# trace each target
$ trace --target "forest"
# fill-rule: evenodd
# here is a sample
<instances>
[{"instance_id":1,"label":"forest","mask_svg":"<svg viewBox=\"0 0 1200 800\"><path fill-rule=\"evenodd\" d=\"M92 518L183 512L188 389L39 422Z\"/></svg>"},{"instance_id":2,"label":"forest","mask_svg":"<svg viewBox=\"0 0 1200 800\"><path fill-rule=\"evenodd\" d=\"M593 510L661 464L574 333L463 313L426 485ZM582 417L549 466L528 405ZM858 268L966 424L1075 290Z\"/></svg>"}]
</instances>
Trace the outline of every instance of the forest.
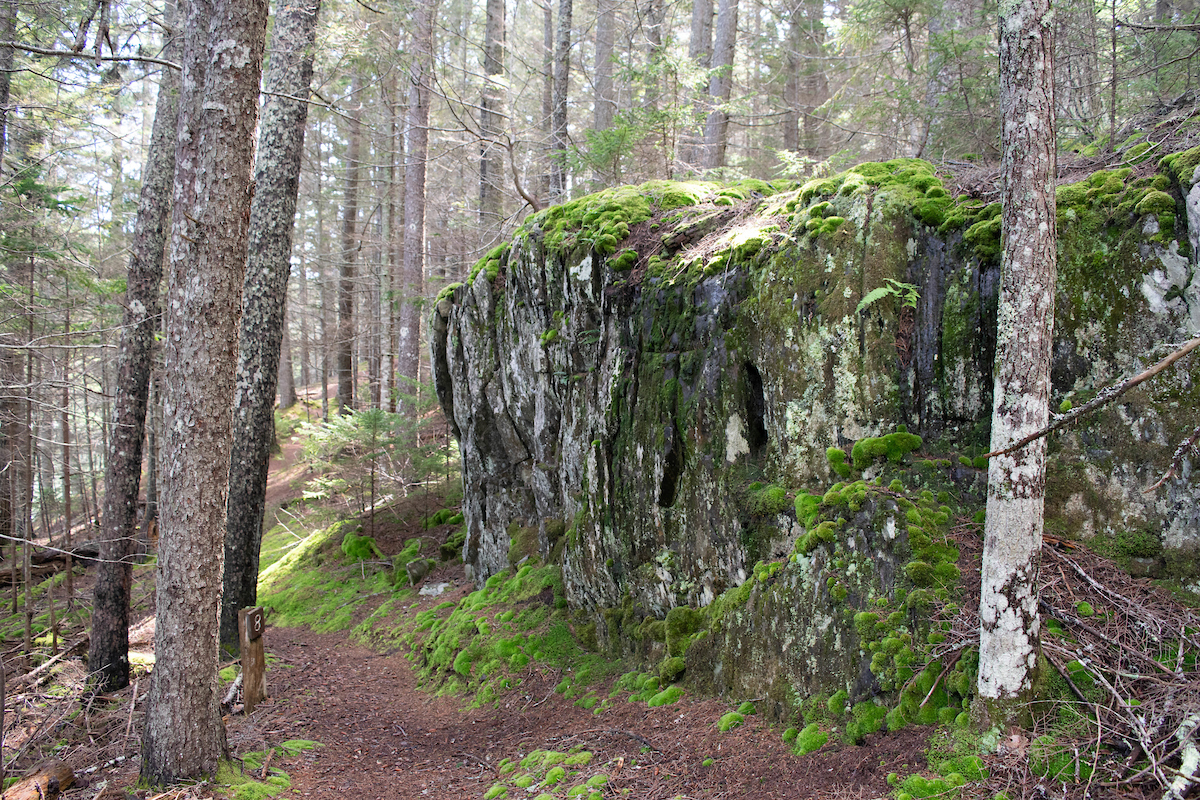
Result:
<instances>
[{"instance_id":1,"label":"forest","mask_svg":"<svg viewBox=\"0 0 1200 800\"><path fill-rule=\"evenodd\" d=\"M511 386L502 399L476 390L475 377L504 369L470 350L472 330L523 366L531 340L556 364L554 376L592 391L587 347L616 341L552 283L527 299L547 317L529 322L523 299L528 261L576 272L576 246L605 261L605 299L653 283L705 292L705 269L666 254L749 217L766 198L794 195L809 234L724 243L723 265L750 264L761 248L823 248L887 211L837 199L918 186L912 218L1000 266L1000 200L1013 238L1021 204L1009 201L1017 169L1002 163L1006 23L1020 16L975 0L200 0L164 5L0 1L0 532L15 624L4 630L7 674L21 682L58 655L60 630L85 631L90 693L131 692L127 744L139 695L131 639L138 626L139 563L156 558L156 653L139 771L150 783L217 775L226 737L218 672L238 646L237 613L261 593L260 554L290 500L269 499L268 457L296 426L318 475L303 488L303 500L343 501L372 543L346 532L340 551L354 562L380 561L413 585L458 557L464 579L524 573L516 552L564 571L539 588L574 613L588 607L602 618L627 601L569 553L591 525L601 541L607 523L575 495L538 522L512 510L524 501L508 486L499 495L492 460L512 456L514 481L580 480L627 457L623 433L595 433L605 457L576 464L564 445L525 472L491 421L512 413L514 436L525 437ZM1044 183L1059 187L1059 221L1081 191L1098 209L1125 201L1169 275L1158 305L1192 306L1191 175L1184 174L1199 136L1200 10L1184 2L1064 2L1032 23L1055 55L1044 62L1050 153ZM802 492L749 360L743 381L747 502L755 531L770 507L810 529L795 548L815 547L841 494ZM463 533L443 530L430 551L376 535L376 514L462 470ZM871 314L895 300L899 373L930 328L911 273L866 272L889 287L857 286L860 345L874 337ZM1163 716L1163 734L1138 742L1155 784L1182 798L1195 782L1195 714ZM670 419L654 471L658 508L671 508L697 449L681 426L676 395L660 395L654 413ZM663 632L662 646L620 653L621 624L572 622L572 634L611 652L647 661L683 659ZM692 584L661 607L640 597L638 631L658 618L669 626L672 607L710 606L738 586ZM869 480L853 440L874 441L891 462L897 431L844 426L826 445ZM1185 492L1196 434L1186 418L1164 426L1176 450L1165 466ZM764 589L773 572L764 545L744 539L730 574ZM682 379L650 338L637 344L654 357L637 366L672 392ZM675 554L641 549L622 554L676 576ZM1015 370L1022 345L970 344ZM646 232L682 222L650 252ZM195 617L218 618L217 630L192 636ZM721 674L717 621L706 646ZM996 327L994 304L967 327ZM918 670L896 663L919 686L936 660ZM352 480L329 465L353 457ZM803 313L832 318L825 300Z\"/></svg>"}]
</instances>

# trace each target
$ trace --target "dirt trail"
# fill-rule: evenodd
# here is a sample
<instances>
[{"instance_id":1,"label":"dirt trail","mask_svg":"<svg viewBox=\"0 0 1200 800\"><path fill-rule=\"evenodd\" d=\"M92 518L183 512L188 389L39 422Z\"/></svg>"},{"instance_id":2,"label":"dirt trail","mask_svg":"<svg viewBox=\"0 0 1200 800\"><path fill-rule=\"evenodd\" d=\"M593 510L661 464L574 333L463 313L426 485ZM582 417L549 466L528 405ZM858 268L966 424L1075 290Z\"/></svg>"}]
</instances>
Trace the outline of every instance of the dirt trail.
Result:
<instances>
[{"instance_id":1,"label":"dirt trail","mask_svg":"<svg viewBox=\"0 0 1200 800\"><path fill-rule=\"evenodd\" d=\"M228 718L230 752L234 757L293 739L317 740L322 747L273 762L293 780L288 796L335 800L346 798L481 798L500 777L496 767L504 758L519 759L535 749L566 751L580 746L594 754L593 760L554 793L562 798L568 786L600 773L611 776L603 797L662 798L736 798L881 797L888 794L887 774L921 768L929 729L912 727L891 736L875 735L859 748L831 745L805 758L794 757L781 739L782 726L770 726L754 715L741 728L718 733L715 721L732 707L726 701L685 696L677 703L659 708L617 700L598 716L553 692L562 676L555 671L531 669L521 676L521 685L500 701L499 707L465 708L461 697L435 697L418 686L415 668L406 651L379 653L352 643L348 632L321 634L302 628L267 627L269 700L248 717L237 714ZM271 463L267 502L273 506L299 493L296 480L304 470L297 443L289 440ZM451 582L451 593L435 598L423 597L408 613L466 595L473 587L465 581L461 565L444 565L429 576L429 582ZM376 532L381 546L399 548L412 531L384 529ZM526 794L510 785L509 797Z\"/></svg>"},{"instance_id":2,"label":"dirt trail","mask_svg":"<svg viewBox=\"0 0 1200 800\"><path fill-rule=\"evenodd\" d=\"M577 783L598 772L612 776L604 796L657 797L734 798L878 797L887 794L886 773L921 766L928 728L909 728L893 736L876 735L862 747L833 747L801 759L791 755L781 741L780 732L752 716L743 728L721 734L714 723L730 706L716 699L690 700L652 710L642 703L618 702L598 717L553 693L558 674L529 673L523 687L501 702L500 708L464 709L457 698L434 697L418 689L412 664L403 653L381 654L348 643L344 633L319 634L303 629L270 628L267 633L269 653L279 658L268 675L272 699L230 732L234 755L295 738L318 740L324 746L276 764L292 776L294 796L317 798L479 798L499 779L495 767L504 758L520 758L535 749L567 750L579 745L594 753L593 761L574 779Z\"/></svg>"}]
</instances>

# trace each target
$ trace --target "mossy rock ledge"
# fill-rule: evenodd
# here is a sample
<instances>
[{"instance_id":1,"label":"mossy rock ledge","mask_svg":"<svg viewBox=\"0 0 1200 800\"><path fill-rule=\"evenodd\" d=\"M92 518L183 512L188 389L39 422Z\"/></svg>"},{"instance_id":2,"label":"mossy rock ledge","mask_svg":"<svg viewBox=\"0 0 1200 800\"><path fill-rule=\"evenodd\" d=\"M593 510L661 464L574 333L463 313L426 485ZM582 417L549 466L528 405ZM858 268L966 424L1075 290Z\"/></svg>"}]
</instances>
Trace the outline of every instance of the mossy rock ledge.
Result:
<instances>
[{"instance_id":1,"label":"mossy rock ledge","mask_svg":"<svg viewBox=\"0 0 1200 800\"><path fill-rule=\"evenodd\" d=\"M912 640L924 642L929 595L954 599L954 554L943 541L950 526L981 509L987 476L974 458L988 449L999 268L999 206L948 195L931 164L904 158L805 183L656 183L608 190L531 216L509 244L490 253L468 282L440 295L430 324L437 394L460 442L464 476L465 562L477 580L509 568L512 530L523 530L527 548L561 561L568 602L595 621L599 646L656 660L684 657L683 680L710 690L779 701L846 690L852 703L899 684ZM1200 331L1200 171L1200 149L1166 157L1149 178L1114 169L1059 191L1060 264L1054 341L1052 405L1084 402L1111 381L1133 374ZM1194 357L1051 440L1046 509L1048 533L1118 543L1136 533L1138 565L1195 584L1200 573L1200 486L1190 465L1160 490L1144 493L1168 468L1174 449L1199 421L1200 361ZM662 625L673 608L703 609L684 629ZM916 308L875 289L915 286Z\"/></svg>"}]
</instances>

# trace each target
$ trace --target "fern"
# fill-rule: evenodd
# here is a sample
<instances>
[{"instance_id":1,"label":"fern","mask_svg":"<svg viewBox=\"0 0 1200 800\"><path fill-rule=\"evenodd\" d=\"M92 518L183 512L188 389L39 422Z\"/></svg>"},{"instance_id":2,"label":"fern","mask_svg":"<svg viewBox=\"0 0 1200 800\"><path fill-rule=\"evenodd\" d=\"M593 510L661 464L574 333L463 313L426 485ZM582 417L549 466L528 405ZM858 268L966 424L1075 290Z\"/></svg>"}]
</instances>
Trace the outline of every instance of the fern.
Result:
<instances>
[{"instance_id":1,"label":"fern","mask_svg":"<svg viewBox=\"0 0 1200 800\"><path fill-rule=\"evenodd\" d=\"M887 285L873 289L865 295L856 308L856 313L860 314L872 305L888 297L896 298L900 303L902 308L915 308L920 297L918 288L912 284L896 281L887 277L884 281Z\"/></svg>"}]
</instances>

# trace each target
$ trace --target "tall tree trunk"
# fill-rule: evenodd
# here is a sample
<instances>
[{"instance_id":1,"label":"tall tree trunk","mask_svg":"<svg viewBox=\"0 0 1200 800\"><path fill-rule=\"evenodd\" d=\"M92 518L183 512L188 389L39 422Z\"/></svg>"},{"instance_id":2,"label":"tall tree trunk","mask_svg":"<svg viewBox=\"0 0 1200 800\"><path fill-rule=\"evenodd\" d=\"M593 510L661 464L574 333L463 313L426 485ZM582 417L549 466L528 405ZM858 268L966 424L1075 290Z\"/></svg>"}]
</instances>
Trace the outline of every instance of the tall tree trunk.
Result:
<instances>
[{"instance_id":1,"label":"tall tree trunk","mask_svg":"<svg viewBox=\"0 0 1200 800\"><path fill-rule=\"evenodd\" d=\"M540 197L550 194L553 175L554 97L554 56L555 34L553 6L553 0L536 0L543 13L543 31L542 52L543 60L542 105L541 124L545 134L545 146L544 150L546 171L540 179L535 191Z\"/></svg>"},{"instance_id":2,"label":"tall tree trunk","mask_svg":"<svg viewBox=\"0 0 1200 800\"><path fill-rule=\"evenodd\" d=\"M802 129L802 145L807 156L814 159L824 158L827 148L828 126L817 114L817 110L830 99L829 83L825 68L824 49L826 34L824 19L824 6L822 0L804 0L804 51L806 63L802 67L800 86L800 106L803 112Z\"/></svg>"},{"instance_id":3,"label":"tall tree trunk","mask_svg":"<svg viewBox=\"0 0 1200 800\"><path fill-rule=\"evenodd\" d=\"M18 418L18 405L15 391L0 392L0 463L11 465L16 463L19 431ZM15 470L11 467L0 472L0 535L7 538L0 540L0 546L7 540L15 541L16 531L14 482L11 477ZM14 335L0 332L0 386L15 387L20 383L19 372L19 358Z\"/></svg>"},{"instance_id":4,"label":"tall tree trunk","mask_svg":"<svg viewBox=\"0 0 1200 800\"><path fill-rule=\"evenodd\" d=\"M616 21L618 5L616 0L597 0L597 15L595 35L594 102L593 127L596 131L604 131L611 127L616 114L616 98L614 94L613 63Z\"/></svg>"},{"instance_id":5,"label":"tall tree trunk","mask_svg":"<svg viewBox=\"0 0 1200 800\"><path fill-rule=\"evenodd\" d=\"M135 535L149 379L152 371L155 335L160 321L160 288L171 207L171 189L175 168L179 98L179 74L174 70L164 70L158 95L151 141L146 161L128 267L124 317L116 362L115 423L105 463L105 489L99 539L100 560L96 563L89 663L100 690L109 693L129 684L128 637L133 545ZM167 21L172 29L165 56L178 60L180 49L176 27L180 15L171 9Z\"/></svg>"},{"instance_id":6,"label":"tall tree trunk","mask_svg":"<svg viewBox=\"0 0 1200 800\"><path fill-rule=\"evenodd\" d=\"M484 48L484 81L481 104L481 130L482 134L480 172L480 223L486 227L499 227L503 219L503 195L502 189L505 149L501 140L505 125L506 112L507 82L505 71L506 32L505 25L505 0L487 0Z\"/></svg>"},{"instance_id":7,"label":"tall tree trunk","mask_svg":"<svg viewBox=\"0 0 1200 800\"><path fill-rule=\"evenodd\" d=\"M168 422L163 434L161 520L156 596L155 667L145 730L141 778L151 784L214 776L226 745L217 678L219 615L232 432L231 421L253 178L253 149L267 16L266 0L190 0L184 26L179 129L165 312L164 407Z\"/></svg>"},{"instance_id":8,"label":"tall tree trunk","mask_svg":"<svg viewBox=\"0 0 1200 800\"><path fill-rule=\"evenodd\" d=\"M299 325L300 340L299 344L300 354L300 386L306 392L304 400L308 400L307 389L311 382L311 364L310 360L311 334L311 327L308 291L308 263L302 251L300 257L300 268L296 276L298 283L298 297L299 309L296 315Z\"/></svg>"},{"instance_id":9,"label":"tall tree trunk","mask_svg":"<svg viewBox=\"0 0 1200 800\"><path fill-rule=\"evenodd\" d=\"M568 142L568 100L573 0L558 0L558 12L554 62L551 169L550 195L553 202L564 200L567 191L566 180L566 157Z\"/></svg>"},{"instance_id":10,"label":"tall tree trunk","mask_svg":"<svg viewBox=\"0 0 1200 800\"><path fill-rule=\"evenodd\" d=\"M429 110L433 47L433 28L436 0L419 0L416 5L413 22L412 57L407 115L408 125L405 177L403 264L400 291L400 324L398 350L397 386L402 394L414 392L413 382L419 381L420 351L420 313L425 262L426 199Z\"/></svg>"},{"instance_id":11,"label":"tall tree trunk","mask_svg":"<svg viewBox=\"0 0 1200 800\"><path fill-rule=\"evenodd\" d=\"M711 76L708 93L711 105L705 125L703 166L713 168L724 166L728 132L729 115L726 107L731 97L738 11L738 0L720 0L716 19Z\"/></svg>"},{"instance_id":12,"label":"tall tree trunk","mask_svg":"<svg viewBox=\"0 0 1200 800\"><path fill-rule=\"evenodd\" d=\"M250 208L248 260L242 294L242 314L236 387L234 391L233 438L229 468L229 488L224 541L224 577L220 619L221 646L233 651L238 650L238 610L255 604L269 457L275 434L273 412L282 341L285 336L285 306L303 146L313 65L313 52L320 0L285 0L277 10L271 41L270 64L264 83L266 101L263 108L255 178L257 188Z\"/></svg>"},{"instance_id":13,"label":"tall tree trunk","mask_svg":"<svg viewBox=\"0 0 1200 800\"><path fill-rule=\"evenodd\" d=\"M702 77L697 88L700 93L706 92L710 80L708 72L712 64L712 54L713 0L693 0L691 22L691 33L689 43L689 59ZM703 164L703 126L697 127L699 121L706 116L705 106L701 99L697 98L694 105L694 123L689 125L681 151L681 160L690 165L697 166Z\"/></svg>"},{"instance_id":14,"label":"tall tree trunk","mask_svg":"<svg viewBox=\"0 0 1200 800\"><path fill-rule=\"evenodd\" d=\"M1002 7L1000 53L1002 136L1002 273L999 306L991 443L996 451L1045 426L1048 416L1050 365L1056 278L1056 159L1052 19L1049 0L1023 0ZM994 457L990 462L980 605L980 647L977 718L1004 727L1013 722L1027 722L1039 646L1038 587L1045 487L1045 439L1038 439L1012 454Z\"/></svg>"},{"instance_id":15,"label":"tall tree trunk","mask_svg":"<svg viewBox=\"0 0 1200 800\"><path fill-rule=\"evenodd\" d=\"M62 432L62 472L64 533L61 543L62 549L66 551L65 560L65 586L68 608L72 605L74 594L72 544L72 516L70 398L70 376L71 356L69 348L63 355L63 383L61 396L62 408L61 424ZM71 328L69 307L64 318L65 343L69 343Z\"/></svg>"},{"instance_id":16,"label":"tall tree trunk","mask_svg":"<svg viewBox=\"0 0 1200 800\"><path fill-rule=\"evenodd\" d=\"M401 257L403 238L401 206L402 202L401 189L403 181L403 171L397 166L404 164L404 140L399 91L394 70L388 82L390 136L386 219L387 223L387 326L388 356L386 368L389 385L387 411L396 413L398 396L397 369L399 341L399 313L398 294L402 261ZM396 40L399 47L399 35Z\"/></svg>"},{"instance_id":17,"label":"tall tree trunk","mask_svg":"<svg viewBox=\"0 0 1200 800\"><path fill-rule=\"evenodd\" d=\"M11 79L14 69L14 58L15 52L12 47L1 47L0 52L0 174L2 174L7 140L7 118L10 105ZM0 40L13 41L16 36L16 26L18 6L18 0L0 0Z\"/></svg>"},{"instance_id":18,"label":"tall tree trunk","mask_svg":"<svg viewBox=\"0 0 1200 800\"><path fill-rule=\"evenodd\" d=\"M297 398L292 359L291 340L287 317L288 306L285 293L284 300L284 308L282 312L281 335L281 350L278 362L279 371L278 378L278 386L279 406L281 410L291 409L297 402Z\"/></svg>"},{"instance_id":19,"label":"tall tree trunk","mask_svg":"<svg viewBox=\"0 0 1200 800\"><path fill-rule=\"evenodd\" d=\"M340 273L338 282L337 363L339 415L350 414L355 407L356 377L354 315L354 305L358 243L357 232L358 196L361 177L361 146L362 140L361 119L362 107L359 98L361 90L361 77L356 73L353 79L351 92L357 105L349 115L341 240Z\"/></svg>"}]
</instances>

